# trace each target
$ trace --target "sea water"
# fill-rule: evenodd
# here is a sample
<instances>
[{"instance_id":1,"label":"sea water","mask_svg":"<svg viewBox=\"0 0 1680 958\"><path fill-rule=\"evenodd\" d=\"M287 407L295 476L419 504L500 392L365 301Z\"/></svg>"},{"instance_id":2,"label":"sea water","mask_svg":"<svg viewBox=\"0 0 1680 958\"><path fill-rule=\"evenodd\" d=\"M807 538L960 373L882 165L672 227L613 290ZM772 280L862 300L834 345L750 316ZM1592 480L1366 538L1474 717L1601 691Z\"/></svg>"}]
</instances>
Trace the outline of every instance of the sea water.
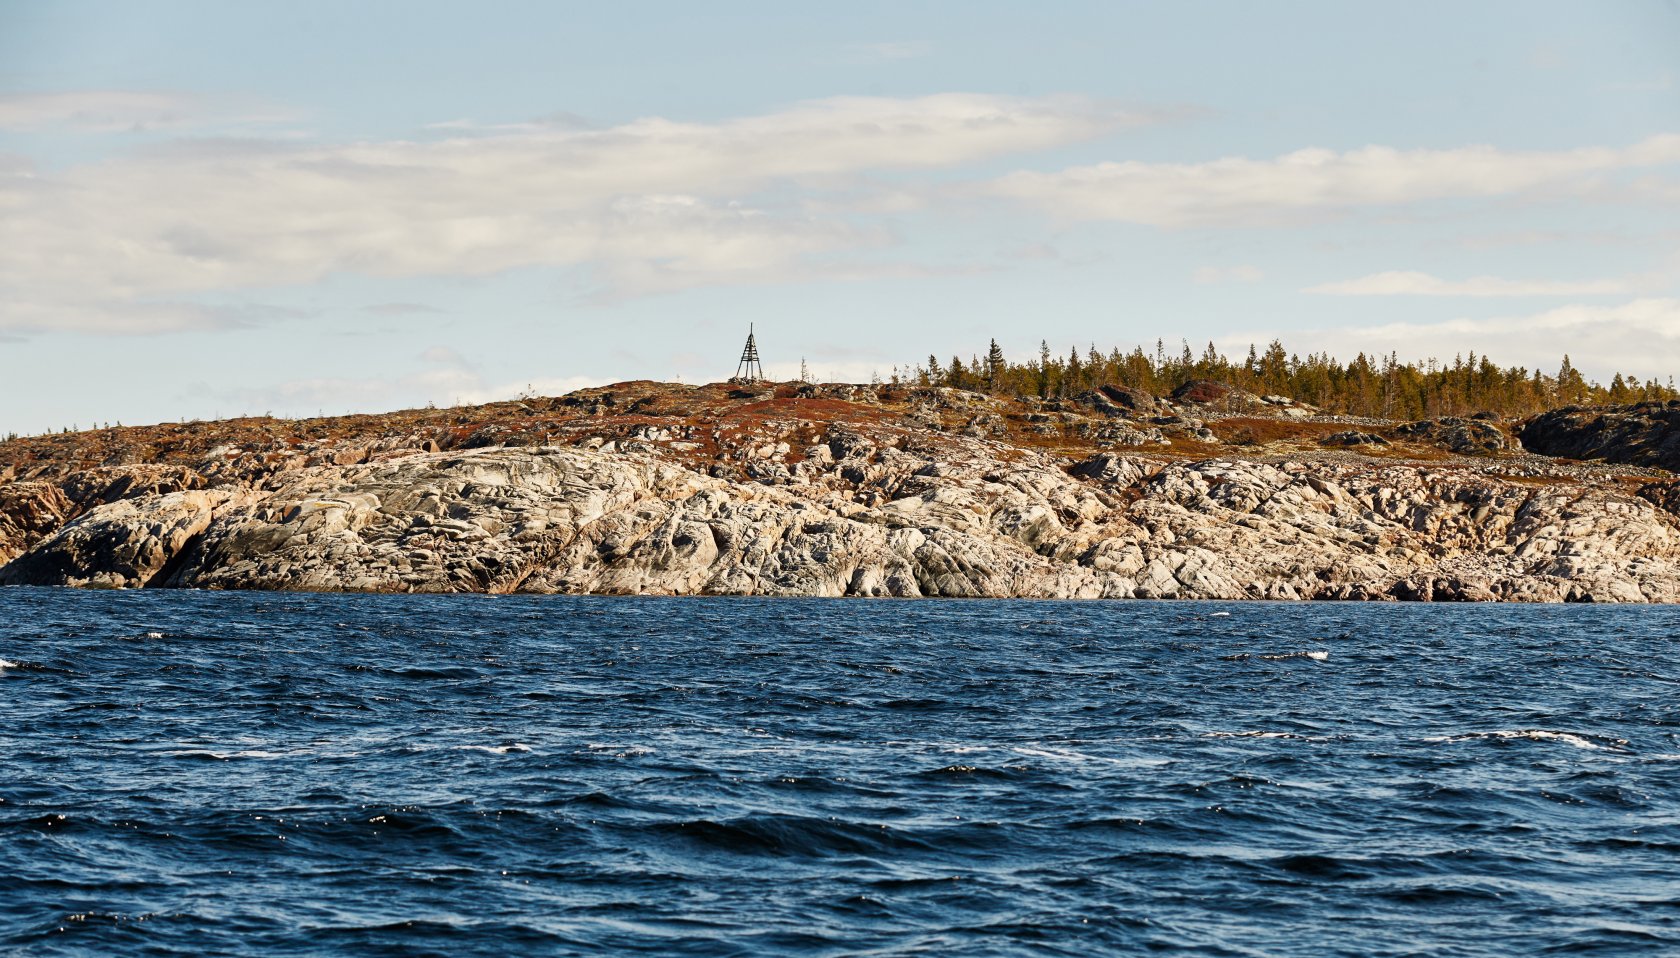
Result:
<instances>
[{"instance_id":1,"label":"sea water","mask_svg":"<svg viewBox=\"0 0 1680 958\"><path fill-rule=\"evenodd\" d=\"M904 955L1489 955L1680 954L1680 611L1663 608L1208 603L423 597L72 591L0 589L0 952L9 955Z\"/></svg>"}]
</instances>

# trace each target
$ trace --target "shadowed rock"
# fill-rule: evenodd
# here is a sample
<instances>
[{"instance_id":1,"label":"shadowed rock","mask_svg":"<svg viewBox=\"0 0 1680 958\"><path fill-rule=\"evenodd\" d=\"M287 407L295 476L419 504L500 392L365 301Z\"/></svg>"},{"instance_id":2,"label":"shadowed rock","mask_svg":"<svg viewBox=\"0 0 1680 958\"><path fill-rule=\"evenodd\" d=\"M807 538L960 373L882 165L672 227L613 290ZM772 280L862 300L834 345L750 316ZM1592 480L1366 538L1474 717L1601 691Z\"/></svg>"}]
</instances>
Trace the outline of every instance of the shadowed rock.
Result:
<instances>
[{"instance_id":1,"label":"shadowed rock","mask_svg":"<svg viewBox=\"0 0 1680 958\"><path fill-rule=\"evenodd\" d=\"M1075 402L1090 407L1101 415L1120 418L1132 418L1154 416L1158 411L1158 404L1155 397L1144 391L1115 385L1106 385L1081 393L1073 398Z\"/></svg>"},{"instance_id":2,"label":"shadowed rock","mask_svg":"<svg viewBox=\"0 0 1680 958\"><path fill-rule=\"evenodd\" d=\"M1506 450L1513 445L1504 432L1488 421L1458 417L1445 417L1409 423L1395 428L1395 433L1402 437L1428 442L1462 455L1492 455Z\"/></svg>"},{"instance_id":3,"label":"shadowed rock","mask_svg":"<svg viewBox=\"0 0 1680 958\"><path fill-rule=\"evenodd\" d=\"M1520 435L1525 448L1545 455L1584 459L1601 459L1611 462L1658 467L1680 472L1680 401L1635 404L1628 406L1587 408L1569 407L1544 413L1531 418L1522 425Z\"/></svg>"},{"instance_id":4,"label":"shadowed rock","mask_svg":"<svg viewBox=\"0 0 1680 958\"><path fill-rule=\"evenodd\" d=\"M1645 484L1637 491L1638 495L1670 513L1680 515L1680 481L1672 480Z\"/></svg>"},{"instance_id":5,"label":"shadowed rock","mask_svg":"<svg viewBox=\"0 0 1680 958\"><path fill-rule=\"evenodd\" d=\"M1350 430L1336 433L1326 436L1320 440L1320 445L1331 447L1359 447L1363 446L1378 447L1385 447L1390 445L1389 441L1380 436L1366 432Z\"/></svg>"},{"instance_id":6,"label":"shadowed rock","mask_svg":"<svg viewBox=\"0 0 1680 958\"><path fill-rule=\"evenodd\" d=\"M60 585L123 588L162 585L172 566L210 524L216 509L238 498L230 492L215 490L143 495L102 505L87 513L0 570L0 584Z\"/></svg>"}]
</instances>

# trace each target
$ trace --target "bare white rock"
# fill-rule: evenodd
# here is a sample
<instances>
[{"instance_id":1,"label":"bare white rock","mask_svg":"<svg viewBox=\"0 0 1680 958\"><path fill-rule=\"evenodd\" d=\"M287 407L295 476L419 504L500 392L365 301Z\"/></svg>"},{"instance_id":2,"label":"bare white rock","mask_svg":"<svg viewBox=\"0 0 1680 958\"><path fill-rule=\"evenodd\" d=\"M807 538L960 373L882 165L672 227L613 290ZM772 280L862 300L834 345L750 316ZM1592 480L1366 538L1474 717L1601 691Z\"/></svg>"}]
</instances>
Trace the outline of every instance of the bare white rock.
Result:
<instances>
[{"instance_id":1,"label":"bare white rock","mask_svg":"<svg viewBox=\"0 0 1680 958\"><path fill-rule=\"evenodd\" d=\"M937 457L841 435L804 453L794 483L765 484L712 477L653 451L571 447L486 448L462 452L402 454L280 472L261 490L148 493L97 507L3 567L0 581L84 585L432 592L1265 599L1349 598L1667 602L1680 601L1680 532L1675 515L1609 488L1570 484L1527 484L1487 475L1414 466L1221 460L1173 463L1109 453L1075 466L1038 453L1007 455L984 439L956 440Z\"/></svg>"}]
</instances>

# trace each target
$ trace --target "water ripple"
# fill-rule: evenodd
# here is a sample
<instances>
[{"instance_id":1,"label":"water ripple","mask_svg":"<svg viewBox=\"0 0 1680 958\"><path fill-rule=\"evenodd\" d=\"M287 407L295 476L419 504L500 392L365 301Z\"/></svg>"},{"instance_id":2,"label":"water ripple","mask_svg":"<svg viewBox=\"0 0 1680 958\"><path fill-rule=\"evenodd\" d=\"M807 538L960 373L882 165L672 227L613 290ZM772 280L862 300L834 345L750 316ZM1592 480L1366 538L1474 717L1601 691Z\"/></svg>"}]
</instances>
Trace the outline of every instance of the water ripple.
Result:
<instances>
[{"instance_id":1,"label":"water ripple","mask_svg":"<svg viewBox=\"0 0 1680 958\"><path fill-rule=\"evenodd\" d=\"M1646 954L1680 953L1680 710L1672 697L1680 610L1198 603L874 602L99 593L19 588L0 590L0 952L28 955L825 955L1181 953L1228 956Z\"/></svg>"}]
</instances>

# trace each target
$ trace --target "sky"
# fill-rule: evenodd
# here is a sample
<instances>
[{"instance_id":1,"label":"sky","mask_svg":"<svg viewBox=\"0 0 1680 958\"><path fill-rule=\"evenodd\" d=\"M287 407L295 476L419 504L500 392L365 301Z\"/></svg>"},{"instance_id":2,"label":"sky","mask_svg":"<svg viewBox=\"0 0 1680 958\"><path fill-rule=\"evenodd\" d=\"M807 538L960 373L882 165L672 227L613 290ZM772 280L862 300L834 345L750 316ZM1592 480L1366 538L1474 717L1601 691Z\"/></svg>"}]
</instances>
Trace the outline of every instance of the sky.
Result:
<instances>
[{"instance_id":1,"label":"sky","mask_svg":"<svg viewBox=\"0 0 1680 958\"><path fill-rule=\"evenodd\" d=\"M861 381L940 356L983 354L992 338L1011 356L1187 341L1237 354L1280 337L1292 351L1447 359L1470 352L1551 372L1565 353L1592 378L1680 374L1680 1L1349 2L771 3L105 2L0 0L0 433L247 415L305 416L477 402L640 378L709 383L731 376L750 325L772 377Z\"/></svg>"}]
</instances>

